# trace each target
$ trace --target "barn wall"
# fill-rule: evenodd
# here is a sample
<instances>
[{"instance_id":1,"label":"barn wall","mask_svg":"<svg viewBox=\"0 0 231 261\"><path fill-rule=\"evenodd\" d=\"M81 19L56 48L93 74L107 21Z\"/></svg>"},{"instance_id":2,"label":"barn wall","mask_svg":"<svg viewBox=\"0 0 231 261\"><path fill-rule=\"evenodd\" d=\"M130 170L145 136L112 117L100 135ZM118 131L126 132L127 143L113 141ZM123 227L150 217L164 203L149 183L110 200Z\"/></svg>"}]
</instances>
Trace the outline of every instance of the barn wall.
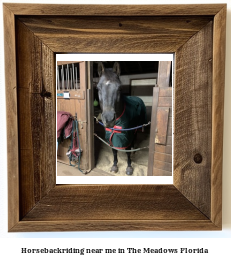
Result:
<instances>
[{"instance_id":1,"label":"barn wall","mask_svg":"<svg viewBox=\"0 0 231 261\"><path fill-rule=\"evenodd\" d=\"M65 111L70 113L74 117L77 112L78 125L80 144L82 151L81 159L80 164L80 168L84 170L88 170L89 166L88 154L87 133L87 120L86 91L87 87L86 70L86 62L79 62L80 73L79 78L80 76L79 89L73 90L68 90L70 95L70 99L65 99L62 97L57 97L57 111ZM65 163L69 165L69 160L66 154L71 144L71 139L65 139L59 146L57 153L57 160L60 162ZM56 93L62 93L65 91L63 90L59 91ZM67 64L64 61L63 64Z\"/></svg>"},{"instance_id":2,"label":"barn wall","mask_svg":"<svg viewBox=\"0 0 231 261\"><path fill-rule=\"evenodd\" d=\"M156 113L156 125L154 145L153 174L155 176L172 176L172 115L172 89L170 79L171 81L171 62L165 61L166 62L161 61L163 62L159 62L158 79L157 84L159 88L158 97L157 111L152 113Z\"/></svg>"},{"instance_id":3,"label":"barn wall","mask_svg":"<svg viewBox=\"0 0 231 261\"><path fill-rule=\"evenodd\" d=\"M160 88L159 95L157 110L157 123L155 137L154 157L153 172L153 176L172 176L172 88Z\"/></svg>"}]
</instances>

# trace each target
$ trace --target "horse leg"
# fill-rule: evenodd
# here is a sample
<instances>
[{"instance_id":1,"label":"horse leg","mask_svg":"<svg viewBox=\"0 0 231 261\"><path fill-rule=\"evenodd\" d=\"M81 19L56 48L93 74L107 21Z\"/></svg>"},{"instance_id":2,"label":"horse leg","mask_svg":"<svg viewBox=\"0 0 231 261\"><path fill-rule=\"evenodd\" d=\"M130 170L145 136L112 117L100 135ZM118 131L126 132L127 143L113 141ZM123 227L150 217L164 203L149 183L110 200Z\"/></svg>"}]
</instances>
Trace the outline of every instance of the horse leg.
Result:
<instances>
[{"instance_id":1,"label":"horse leg","mask_svg":"<svg viewBox=\"0 0 231 261\"><path fill-rule=\"evenodd\" d=\"M132 175L133 173L133 167L131 165L131 159L130 155L131 157L131 152L127 152L127 163L128 165L126 170L126 174L128 175Z\"/></svg>"},{"instance_id":2,"label":"horse leg","mask_svg":"<svg viewBox=\"0 0 231 261\"><path fill-rule=\"evenodd\" d=\"M118 168L117 165L118 161L117 154L117 150L113 149L112 149L114 157L114 163L112 167L111 168L111 172L116 173L118 172Z\"/></svg>"}]
</instances>

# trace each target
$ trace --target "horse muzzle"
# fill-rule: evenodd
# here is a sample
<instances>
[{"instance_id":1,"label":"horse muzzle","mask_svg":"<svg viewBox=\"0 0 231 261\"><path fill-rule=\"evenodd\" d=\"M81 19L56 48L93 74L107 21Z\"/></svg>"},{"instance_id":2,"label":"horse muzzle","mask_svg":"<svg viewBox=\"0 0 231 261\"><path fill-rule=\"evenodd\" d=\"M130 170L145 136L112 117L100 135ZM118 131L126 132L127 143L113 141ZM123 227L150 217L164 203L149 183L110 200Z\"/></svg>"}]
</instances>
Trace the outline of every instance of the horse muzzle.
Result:
<instances>
[{"instance_id":1,"label":"horse muzzle","mask_svg":"<svg viewBox=\"0 0 231 261\"><path fill-rule=\"evenodd\" d=\"M111 112L112 111L108 112L103 112L102 115L102 120L105 127L109 127L110 128L114 127L116 119L116 117L115 112Z\"/></svg>"}]
</instances>

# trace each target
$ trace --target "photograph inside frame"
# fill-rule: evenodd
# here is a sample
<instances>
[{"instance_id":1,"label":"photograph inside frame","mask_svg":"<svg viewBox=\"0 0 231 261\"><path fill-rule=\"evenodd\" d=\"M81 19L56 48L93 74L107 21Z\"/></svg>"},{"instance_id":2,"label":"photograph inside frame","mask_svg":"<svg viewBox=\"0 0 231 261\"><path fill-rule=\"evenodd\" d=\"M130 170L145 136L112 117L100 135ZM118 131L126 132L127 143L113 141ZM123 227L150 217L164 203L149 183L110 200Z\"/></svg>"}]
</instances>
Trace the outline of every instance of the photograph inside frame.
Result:
<instances>
[{"instance_id":1,"label":"photograph inside frame","mask_svg":"<svg viewBox=\"0 0 231 261\"><path fill-rule=\"evenodd\" d=\"M166 55L159 56L159 60L153 57L146 58L134 55L115 61L117 57L100 57L106 61L81 61L83 57L77 55L71 56L59 54L56 59L57 73L57 80L56 84L57 96L56 108L57 112L57 157L56 184L81 183L84 177L91 177L92 181L103 177L110 180L115 177L133 181L133 176L145 183L152 178L151 183L172 183L173 169L173 85L174 81L173 56ZM85 183L89 181L89 178L85 179ZM160 178L165 181L160 182Z\"/></svg>"}]
</instances>

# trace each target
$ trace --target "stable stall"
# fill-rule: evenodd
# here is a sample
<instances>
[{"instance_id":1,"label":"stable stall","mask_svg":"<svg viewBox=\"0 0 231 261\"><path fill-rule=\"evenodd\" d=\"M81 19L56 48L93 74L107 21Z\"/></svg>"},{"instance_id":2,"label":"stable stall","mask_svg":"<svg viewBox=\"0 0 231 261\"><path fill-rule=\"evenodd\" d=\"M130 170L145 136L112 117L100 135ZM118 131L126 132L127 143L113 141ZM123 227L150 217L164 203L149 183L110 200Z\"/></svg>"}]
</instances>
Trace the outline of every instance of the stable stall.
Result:
<instances>
[{"instance_id":1,"label":"stable stall","mask_svg":"<svg viewBox=\"0 0 231 261\"><path fill-rule=\"evenodd\" d=\"M127 162L127 154L121 151L118 154L118 162L119 172L111 174L110 169L113 162L113 156L111 147L106 145L103 141L105 134L105 130L103 126L97 122L101 120L101 114L96 87L99 80L97 70L98 62L57 62L57 112L69 112L74 125L72 135L66 137L62 134L57 141L57 160L58 162L57 175L113 175L124 176ZM139 150L133 151L131 157L134 170L133 176L172 176L172 100L172 66L171 62L120 62L121 72L120 79L122 87L122 93L126 96L136 96L141 98L145 104L147 116L147 126L138 130L134 148ZM111 68L113 62L104 62L105 67Z\"/></svg>"}]
</instances>

